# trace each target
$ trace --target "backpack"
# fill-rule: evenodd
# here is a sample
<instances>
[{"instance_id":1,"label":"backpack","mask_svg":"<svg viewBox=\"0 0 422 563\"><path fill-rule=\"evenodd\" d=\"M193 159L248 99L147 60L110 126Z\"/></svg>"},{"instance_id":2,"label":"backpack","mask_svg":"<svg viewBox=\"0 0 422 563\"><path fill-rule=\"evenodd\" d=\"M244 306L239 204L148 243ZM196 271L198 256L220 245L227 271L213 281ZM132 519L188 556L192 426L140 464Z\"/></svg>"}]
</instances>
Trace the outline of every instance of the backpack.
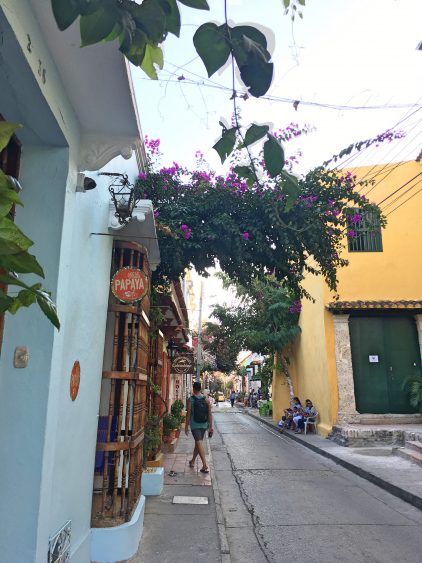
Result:
<instances>
[{"instance_id":1,"label":"backpack","mask_svg":"<svg viewBox=\"0 0 422 563\"><path fill-rule=\"evenodd\" d=\"M199 423L203 423L208 422L208 405L205 396L200 397L196 397L192 394L193 402L193 418L194 422Z\"/></svg>"}]
</instances>

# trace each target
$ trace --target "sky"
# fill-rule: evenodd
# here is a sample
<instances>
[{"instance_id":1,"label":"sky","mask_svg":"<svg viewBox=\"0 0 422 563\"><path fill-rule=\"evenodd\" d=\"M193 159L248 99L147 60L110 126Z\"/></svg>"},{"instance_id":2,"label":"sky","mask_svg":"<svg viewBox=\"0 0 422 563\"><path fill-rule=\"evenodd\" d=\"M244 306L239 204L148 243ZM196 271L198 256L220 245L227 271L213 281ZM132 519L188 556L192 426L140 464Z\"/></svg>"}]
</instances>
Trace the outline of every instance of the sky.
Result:
<instances>
[{"instance_id":1,"label":"sky","mask_svg":"<svg viewBox=\"0 0 422 563\"><path fill-rule=\"evenodd\" d=\"M316 128L313 133L286 146L286 156L301 149L303 156L296 171L302 173L319 164L351 143L372 137L396 125L408 133L405 138L378 149L370 149L354 161L354 165L414 160L422 147L422 52L415 49L422 40L422 0L307 0L303 9L303 19L296 18L293 24L284 13L282 0L227 0L228 16L233 25L249 23L259 27L268 37L275 67L274 79L268 94L269 100L258 99L238 100L243 123L269 123L281 129L292 122L300 125L309 124ZM158 81L150 81L139 68L132 71L143 133L152 138L160 138L164 164L175 161L190 166L195 164L195 151L200 150L213 169L222 172L219 157L211 147L222 134L218 122L222 118L229 123L233 110L231 95L231 75L228 66L208 79L205 69L192 44L192 35L198 26L208 21L223 23L224 0L209 0L211 13L182 7L182 30L180 39L169 36L164 45L165 64ZM208 278L205 284L205 296L221 295L221 289L215 280ZM347 109L351 107L382 106L377 109ZM213 298L205 298L205 315ZM237 91L242 94L246 88L238 81ZM293 106L295 99L300 102L296 112ZM385 106L407 106L394 108Z\"/></svg>"}]
</instances>

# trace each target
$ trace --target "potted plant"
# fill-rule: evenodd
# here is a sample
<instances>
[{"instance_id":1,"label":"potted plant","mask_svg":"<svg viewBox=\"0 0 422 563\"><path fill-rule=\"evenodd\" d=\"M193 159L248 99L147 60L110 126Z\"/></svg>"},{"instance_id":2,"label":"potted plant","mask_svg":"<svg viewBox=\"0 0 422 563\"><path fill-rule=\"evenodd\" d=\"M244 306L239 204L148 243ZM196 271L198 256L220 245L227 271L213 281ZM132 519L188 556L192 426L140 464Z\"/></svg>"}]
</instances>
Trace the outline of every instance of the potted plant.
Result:
<instances>
[{"instance_id":1,"label":"potted plant","mask_svg":"<svg viewBox=\"0 0 422 563\"><path fill-rule=\"evenodd\" d=\"M161 420L159 416L151 416L146 419L145 423L144 434L144 461L149 460L149 461L154 460L156 456L159 451L161 443Z\"/></svg>"},{"instance_id":2,"label":"potted plant","mask_svg":"<svg viewBox=\"0 0 422 563\"><path fill-rule=\"evenodd\" d=\"M165 443L170 442L176 437L176 430L179 426L179 419L172 414L168 414L163 417L163 440Z\"/></svg>"},{"instance_id":3,"label":"potted plant","mask_svg":"<svg viewBox=\"0 0 422 563\"><path fill-rule=\"evenodd\" d=\"M172 404L171 409L171 414L176 418L178 422L178 426L176 430L176 436L178 437L180 434L180 429L182 425L185 420L185 416L182 413L184 409L184 405L182 401L178 399Z\"/></svg>"}]
</instances>

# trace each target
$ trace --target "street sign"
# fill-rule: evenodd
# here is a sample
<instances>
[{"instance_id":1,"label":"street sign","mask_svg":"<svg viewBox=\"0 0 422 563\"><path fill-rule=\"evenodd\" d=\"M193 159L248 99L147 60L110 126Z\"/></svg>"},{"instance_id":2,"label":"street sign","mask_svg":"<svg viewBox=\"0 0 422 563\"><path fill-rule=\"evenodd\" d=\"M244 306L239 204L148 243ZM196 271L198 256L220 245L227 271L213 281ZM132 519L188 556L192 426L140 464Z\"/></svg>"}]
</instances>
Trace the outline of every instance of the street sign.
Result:
<instances>
[{"instance_id":1,"label":"street sign","mask_svg":"<svg viewBox=\"0 0 422 563\"><path fill-rule=\"evenodd\" d=\"M171 369L173 373L183 374L194 373L194 361L193 354L179 354L172 360Z\"/></svg>"},{"instance_id":2,"label":"street sign","mask_svg":"<svg viewBox=\"0 0 422 563\"><path fill-rule=\"evenodd\" d=\"M121 301L125 303L131 303L142 300L148 292L148 279L145 273L141 269L130 267L124 267L116 272L111 281L111 289L114 296Z\"/></svg>"}]
</instances>

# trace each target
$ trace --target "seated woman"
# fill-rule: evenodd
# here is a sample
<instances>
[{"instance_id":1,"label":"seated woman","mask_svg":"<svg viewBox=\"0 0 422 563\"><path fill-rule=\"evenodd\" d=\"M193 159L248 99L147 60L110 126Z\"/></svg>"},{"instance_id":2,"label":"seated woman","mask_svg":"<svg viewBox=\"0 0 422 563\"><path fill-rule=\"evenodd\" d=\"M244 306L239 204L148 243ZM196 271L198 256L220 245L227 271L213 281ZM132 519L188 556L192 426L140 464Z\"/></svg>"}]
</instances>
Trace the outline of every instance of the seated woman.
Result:
<instances>
[{"instance_id":1,"label":"seated woman","mask_svg":"<svg viewBox=\"0 0 422 563\"><path fill-rule=\"evenodd\" d=\"M305 421L311 422L315 422L316 417L318 413L311 400L307 399L305 403L305 406L303 410L303 414L298 418L296 422L297 428L296 433L303 433L305 426Z\"/></svg>"},{"instance_id":2,"label":"seated woman","mask_svg":"<svg viewBox=\"0 0 422 563\"><path fill-rule=\"evenodd\" d=\"M298 415L302 410L302 406L299 397L293 397L290 408L284 409L284 415L278 424L279 430L281 433L285 428L289 429L293 423L293 417Z\"/></svg>"}]
</instances>

